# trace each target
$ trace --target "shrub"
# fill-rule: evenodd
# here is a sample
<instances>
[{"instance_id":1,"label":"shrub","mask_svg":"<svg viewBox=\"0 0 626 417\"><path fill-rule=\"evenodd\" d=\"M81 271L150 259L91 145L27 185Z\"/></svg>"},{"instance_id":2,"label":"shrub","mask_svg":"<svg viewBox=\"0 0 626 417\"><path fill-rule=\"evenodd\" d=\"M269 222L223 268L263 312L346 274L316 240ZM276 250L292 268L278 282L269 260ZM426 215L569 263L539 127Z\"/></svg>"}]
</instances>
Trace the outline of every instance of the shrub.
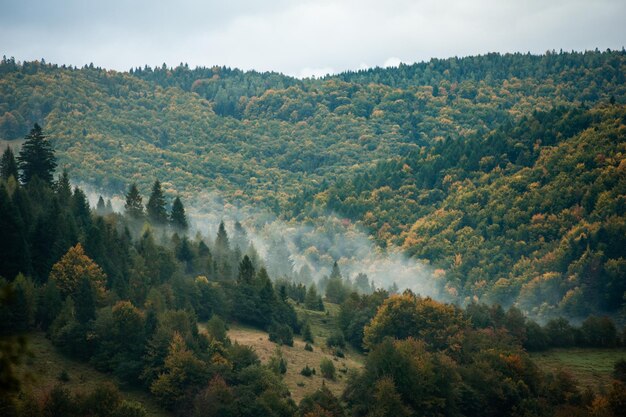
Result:
<instances>
[{"instance_id":1,"label":"shrub","mask_svg":"<svg viewBox=\"0 0 626 417\"><path fill-rule=\"evenodd\" d=\"M70 381L70 377L68 372L66 371L68 370L63 369L59 374L57 377L58 380L62 382L68 382Z\"/></svg>"},{"instance_id":2,"label":"shrub","mask_svg":"<svg viewBox=\"0 0 626 417\"><path fill-rule=\"evenodd\" d=\"M308 322L306 322L303 327L302 331L302 335L303 339L305 342L314 343L314 340L310 326Z\"/></svg>"},{"instance_id":3,"label":"shrub","mask_svg":"<svg viewBox=\"0 0 626 417\"><path fill-rule=\"evenodd\" d=\"M310 368L307 364L300 372L300 374L306 377L310 377L316 373L314 368Z\"/></svg>"},{"instance_id":4,"label":"shrub","mask_svg":"<svg viewBox=\"0 0 626 417\"><path fill-rule=\"evenodd\" d=\"M331 336L328 337L326 343L328 347L332 347L345 348L346 345L344 335L338 332L334 332Z\"/></svg>"},{"instance_id":5,"label":"shrub","mask_svg":"<svg viewBox=\"0 0 626 417\"><path fill-rule=\"evenodd\" d=\"M277 375L285 374L287 370L287 363L282 354L280 347L276 347L274 354L270 358L268 364L269 369L273 371Z\"/></svg>"},{"instance_id":6,"label":"shrub","mask_svg":"<svg viewBox=\"0 0 626 417\"><path fill-rule=\"evenodd\" d=\"M320 370L322 374L323 377L327 379L334 380L335 378L336 372L335 367L333 363L330 359L326 358L325 358L321 360L320 365Z\"/></svg>"},{"instance_id":7,"label":"shrub","mask_svg":"<svg viewBox=\"0 0 626 417\"><path fill-rule=\"evenodd\" d=\"M268 328L269 334L269 340L280 345L283 344L289 346L293 346L293 333L292 328L285 324L280 324L274 323Z\"/></svg>"},{"instance_id":8,"label":"shrub","mask_svg":"<svg viewBox=\"0 0 626 417\"><path fill-rule=\"evenodd\" d=\"M313 347L308 343L306 343L304 349L307 351L311 352L313 351Z\"/></svg>"}]
</instances>

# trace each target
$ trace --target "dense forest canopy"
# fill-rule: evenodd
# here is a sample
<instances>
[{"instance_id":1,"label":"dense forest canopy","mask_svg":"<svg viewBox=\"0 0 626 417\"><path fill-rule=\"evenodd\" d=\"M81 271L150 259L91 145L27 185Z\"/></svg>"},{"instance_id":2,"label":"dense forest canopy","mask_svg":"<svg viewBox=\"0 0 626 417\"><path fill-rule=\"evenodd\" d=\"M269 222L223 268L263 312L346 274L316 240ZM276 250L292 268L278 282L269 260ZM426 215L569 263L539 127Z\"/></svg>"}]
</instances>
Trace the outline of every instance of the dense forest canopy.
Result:
<instances>
[{"instance_id":1,"label":"dense forest canopy","mask_svg":"<svg viewBox=\"0 0 626 417\"><path fill-rule=\"evenodd\" d=\"M122 73L92 67L76 68L4 58L0 65L0 138L8 143L0 159L0 412L8 416L146 416L144 404L126 399L116 385L143 393L167 415L312 417L379 416L620 416L626 402L626 360L617 361L606 385L586 388L568 372L542 370L528 353L554 348L619 349L626 345L624 322L626 286L626 51L490 55L442 60L300 80L274 73L244 72L231 68L145 67ZM42 335L67 360L94 368L114 381L73 393L64 385L74 376L62 371L42 394L27 390L23 368L30 338ZM299 353L318 351L320 360L301 369L299 378L322 378L322 385L295 403L285 375L289 366L281 347ZM262 214L248 221L217 221L212 227L191 216L211 192L224 210ZM231 339L230 324L263 332L275 349L269 358ZM392 275L428 284L420 294L391 285L385 289L365 273L373 264ZM83 183L120 201L116 210L101 196L91 205L86 192L75 183ZM259 252L255 246L258 230L277 228ZM347 354L361 357L361 368L339 368ZM324 384L341 379L345 390L337 396ZM381 250L357 232L366 229Z\"/></svg>"},{"instance_id":2,"label":"dense forest canopy","mask_svg":"<svg viewBox=\"0 0 626 417\"><path fill-rule=\"evenodd\" d=\"M237 242L245 242L246 230L239 224L230 236L222 222L214 239L198 234L191 240L184 232L184 204L178 196L168 215L159 180L155 181L145 208L134 184L129 185L125 213L115 213L105 202L91 209L81 188L71 189L67 170L50 183L39 179L54 174L54 163L23 182L17 182L14 172L0 179L0 227L4 234L0 277L0 411L6 416L109 416L140 417L148 415L143 404L125 399L113 382L97 384L91 391L72 392L63 385L71 379L66 370L57 377L58 383L42 396L24 388L25 378L16 370L26 354L27 336L43 331L58 351L73 361L80 361L114 378L123 387L141 390L172 416L334 416L453 416L550 415L619 416L626 393L625 361L615 363L614 383L601 392L582 390L571 376L563 371L545 373L531 359L526 351L567 346L614 348L626 344L625 336L608 317L589 316L578 328L561 318L550 320L544 327L525 317L519 309L470 302L465 309L406 291L399 295L371 287L366 276L357 277L352 283L344 277L336 261L324 283L326 304L317 293L315 282L303 282L303 272L293 277L270 276L263 264L272 264L271 256L262 261L251 249L243 255ZM295 334L306 340L305 351L326 349L318 367L324 381L338 378L335 364L349 345L360 351L367 351L362 369L350 374L340 399L324 385L295 404L283 376L291 364L283 358L280 346L294 347ZM231 341L227 325L234 322L265 330L278 348L264 364L253 348ZM301 313L327 309L340 310L333 316L340 332L324 336L324 348ZM20 154L19 172L24 172L40 157L28 158L31 147L43 139L38 125L31 132ZM14 166L12 153L5 152L1 168ZM307 365L300 374L308 379L316 372ZM55 162L53 150L43 158Z\"/></svg>"},{"instance_id":3,"label":"dense forest canopy","mask_svg":"<svg viewBox=\"0 0 626 417\"><path fill-rule=\"evenodd\" d=\"M59 154L59 165L70 169L73 178L110 193L124 194L131 181L146 195L157 177L164 195L185 197L192 206L200 192L217 191L230 205L268 208L288 220L319 223L331 212L366 229L381 247L396 247L444 272L446 283L439 294L466 303L473 299L517 306L534 315L547 318L564 314L581 319L596 311L618 316L624 304L624 223L624 139L626 51L582 52L548 52L543 55L511 54L442 59L391 68L379 68L302 80L275 73L245 72L232 68L142 67L122 73L89 66L80 69L37 62L20 63L5 57L0 66L0 139L22 138L35 121L44 126Z\"/></svg>"}]
</instances>

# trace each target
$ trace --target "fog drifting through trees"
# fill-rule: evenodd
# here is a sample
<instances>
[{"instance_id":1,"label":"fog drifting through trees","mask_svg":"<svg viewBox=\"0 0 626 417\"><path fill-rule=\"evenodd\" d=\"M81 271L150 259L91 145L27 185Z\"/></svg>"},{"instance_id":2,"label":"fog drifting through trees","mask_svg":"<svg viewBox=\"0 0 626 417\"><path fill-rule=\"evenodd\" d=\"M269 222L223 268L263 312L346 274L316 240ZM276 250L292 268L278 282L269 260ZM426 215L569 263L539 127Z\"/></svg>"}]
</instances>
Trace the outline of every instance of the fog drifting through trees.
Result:
<instances>
[{"instance_id":1,"label":"fog drifting through trees","mask_svg":"<svg viewBox=\"0 0 626 417\"><path fill-rule=\"evenodd\" d=\"M282 245L283 239L290 258L281 260L291 265L294 273L299 272L305 265L309 267L315 282L330 274L333 263L337 261L344 278L353 281L357 274L362 273L367 275L376 288L389 288L396 284L399 290L410 289L414 292L441 300L454 301L454 296L444 291L444 272L431 267L426 263L408 257L397 247L380 248L372 240L366 231L349 221L329 212L320 222L304 224L295 221L285 222L268 211L245 205L238 207L227 202L220 194L207 192L199 195L191 202L183 201L190 224L188 235L191 239L199 233L211 247L217 233L220 222L224 220L228 234L232 238L234 234L234 222L240 222L246 231L248 238L265 263L271 255L273 245ZM95 207L100 195L111 201L114 211L122 213L124 203L123 196L102 193L82 182L79 187L86 190L91 206ZM278 274L268 267L272 279L283 278ZM168 202L173 201L173 196L168 196ZM236 244L231 241L233 251ZM244 254L247 248L240 248ZM144 200L148 194L146 190Z\"/></svg>"}]
</instances>

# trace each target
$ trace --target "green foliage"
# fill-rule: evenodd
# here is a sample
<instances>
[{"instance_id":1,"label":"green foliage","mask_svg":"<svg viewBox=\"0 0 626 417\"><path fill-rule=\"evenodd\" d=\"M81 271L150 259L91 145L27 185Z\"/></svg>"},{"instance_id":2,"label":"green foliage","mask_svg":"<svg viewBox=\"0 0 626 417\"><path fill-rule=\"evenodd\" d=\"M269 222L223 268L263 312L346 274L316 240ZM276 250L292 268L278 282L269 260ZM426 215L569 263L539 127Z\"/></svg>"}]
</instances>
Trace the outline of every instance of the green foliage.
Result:
<instances>
[{"instance_id":1,"label":"green foliage","mask_svg":"<svg viewBox=\"0 0 626 417\"><path fill-rule=\"evenodd\" d=\"M360 295L353 293L341 304L338 319L340 327L346 339L351 345L357 349L363 349L364 328L374 317L379 307L388 296L387 292L383 290L379 290L369 295Z\"/></svg>"},{"instance_id":2,"label":"green foliage","mask_svg":"<svg viewBox=\"0 0 626 417\"><path fill-rule=\"evenodd\" d=\"M183 339L179 333L175 333L169 347L168 355L165 359L165 372L159 375L157 379L150 385L150 390L164 407L170 409L182 406L183 402L190 400L189 395L199 390L202 385L206 384L208 377L206 364L195 356L193 352L188 349Z\"/></svg>"},{"instance_id":3,"label":"green foliage","mask_svg":"<svg viewBox=\"0 0 626 417\"><path fill-rule=\"evenodd\" d=\"M606 317L589 316L582 324L581 330L585 343L593 347L614 347L620 344L619 336L612 320L605 316Z\"/></svg>"},{"instance_id":4,"label":"green foliage","mask_svg":"<svg viewBox=\"0 0 626 417\"><path fill-rule=\"evenodd\" d=\"M406 292L402 295L392 296L384 302L371 322L364 329L364 343L367 348L371 349L387 337L398 339L405 339L411 337L418 338L424 341L431 350L453 349L458 340L459 335L466 325L461 313L453 306L440 303L428 298L423 298Z\"/></svg>"},{"instance_id":5,"label":"green foliage","mask_svg":"<svg viewBox=\"0 0 626 417\"><path fill-rule=\"evenodd\" d=\"M327 358L323 358L320 362L319 368L321 373L323 377L327 379L334 380L336 376L336 370L333 361Z\"/></svg>"},{"instance_id":6,"label":"green foliage","mask_svg":"<svg viewBox=\"0 0 626 417\"><path fill-rule=\"evenodd\" d=\"M336 262L334 262L332 270L327 282L325 290L326 298L330 302L340 304L345 300L348 295L350 291L346 284L343 280L340 270Z\"/></svg>"},{"instance_id":7,"label":"green foliage","mask_svg":"<svg viewBox=\"0 0 626 417\"><path fill-rule=\"evenodd\" d=\"M306 308L310 310L324 311L324 306L322 301L321 296L318 295L316 286L313 282L309 287L306 293L304 303Z\"/></svg>"},{"instance_id":8,"label":"green foliage","mask_svg":"<svg viewBox=\"0 0 626 417\"><path fill-rule=\"evenodd\" d=\"M293 346L293 332L290 326L286 324L273 322L268 329L269 336L269 340L280 345Z\"/></svg>"},{"instance_id":9,"label":"green foliage","mask_svg":"<svg viewBox=\"0 0 626 417\"><path fill-rule=\"evenodd\" d=\"M218 315L213 315L210 320L209 319L205 325L205 327L210 338L226 345L228 339L227 336L227 332L228 328L222 319Z\"/></svg>"},{"instance_id":10,"label":"green foliage","mask_svg":"<svg viewBox=\"0 0 626 417\"><path fill-rule=\"evenodd\" d=\"M194 417L232 417L236 416L236 407L235 403L236 399L234 392L220 376L215 376L209 383L207 387L200 392L194 399Z\"/></svg>"},{"instance_id":11,"label":"green foliage","mask_svg":"<svg viewBox=\"0 0 626 417\"><path fill-rule=\"evenodd\" d=\"M228 358L233 364L233 370L238 371L249 366L260 364L260 360L253 347L241 345L235 341L228 349ZM271 357L269 365L272 369L276 365ZM286 362L283 367L286 371ZM279 361L278 365L279 369L281 365ZM278 358L282 360L282 355Z\"/></svg>"},{"instance_id":12,"label":"green foliage","mask_svg":"<svg viewBox=\"0 0 626 417\"><path fill-rule=\"evenodd\" d=\"M19 166L21 173L20 178L23 183L28 184L35 176L50 185L53 183L53 176L57 163L52 146L43 133L41 128L36 122L27 137L26 136L18 157Z\"/></svg>"},{"instance_id":13,"label":"green foliage","mask_svg":"<svg viewBox=\"0 0 626 417\"><path fill-rule=\"evenodd\" d=\"M301 331L303 340L306 342L310 343L314 343L314 339L309 322L307 321L304 325Z\"/></svg>"},{"instance_id":14,"label":"green foliage","mask_svg":"<svg viewBox=\"0 0 626 417\"><path fill-rule=\"evenodd\" d=\"M300 371L300 374L306 377L310 377L313 375L315 375L315 370L314 368L310 368L308 365L304 365L306 366Z\"/></svg>"},{"instance_id":15,"label":"green foliage","mask_svg":"<svg viewBox=\"0 0 626 417\"><path fill-rule=\"evenodd\" d=\"M143 217L144 211L142 202L142 198L137 187L135 183L132 183L126 196L125 209L127 215L132 218L139 219Z\"/></svg>"},{"instance_id":16,"label":"green foliage","mask_svg":"<svg viewBox=\"0 0 626 417\"><path fill-rule=\"evenodd\" d=\"M273 372L278 375L284 375L287 371L287 362L283 357L282 350L278 345L269 359L268 364L268 368Z\"/></svg>"},{"instance_id":17,"label":"green foliage","mask_svg":"<svg viewBox=\"0 0 626 417\"><path fill-rule=\"evenodd\" d=\"M346 344L343 334L339 332L336 332L332 334L326 339L326 344L328 347L332 347L345 348Z\"/></svg>"},{"instance_id":18,"label":"green foliage","mask_svg":"<svg viewBox=\"0 0 626 417\"><path fill-rule=\"evenodd\" d=\"M163 225L167 223L168 219L166 208L166 204L164 195L159 180L155 180L152 189L149 199L146 205L146 210L148 218L150 221L157 225Z\"/></svg>"},{"instance_id":19,"label":"green foliage","mask_svg":"<svg viewBox=\"0 0 626 417\"><path fill-rule=\"evenodd\" d=\"M169 218L171 224L174 228L179 229L184 231L188 229L188 223L184 207L179 197L176 197L173 202Z\"/></svg>"},{"instance_id":20,"label":"green foliage","mask_svg":"<svg viewBox=\"0 0 626 417\"><path fill-rule=\"evenodd\" d=\"M341 417L346 415L344 410L338 398L323 384L321 388L312 394L304 398L300 403L298 411L299 416L303 417L308 416L318 416Z\"/></svg>"},{"instance_id":21,"label":"green foliage","mask_svg":"<svg viewBox=\"0 0 626 417\"><path fill-rule=\"evenodd\" d=\"M18 179L18 166L13 152L10 146L7 145L7 147L3 153L0 162L0 176L3 180L8 181L10 177Z\"/></svg>"}]
</instances>

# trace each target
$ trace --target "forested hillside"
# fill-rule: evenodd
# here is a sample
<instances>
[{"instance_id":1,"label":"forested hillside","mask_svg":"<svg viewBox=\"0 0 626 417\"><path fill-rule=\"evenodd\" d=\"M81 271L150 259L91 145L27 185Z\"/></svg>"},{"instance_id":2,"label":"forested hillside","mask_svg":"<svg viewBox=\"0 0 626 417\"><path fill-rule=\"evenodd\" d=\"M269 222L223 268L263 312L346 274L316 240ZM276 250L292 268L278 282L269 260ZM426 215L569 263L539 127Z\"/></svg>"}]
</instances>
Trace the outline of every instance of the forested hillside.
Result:
<instances>
[{"instance_id":1,"label":"forested hillside","mask_svg":"<svg viewBox=\"0 0 626 417\"><path fill-rule=\"evenodd\" d=\"M543 327L523 316L519 309L471 303L464 309L405 291L401 296L380 289L348 287L336 262L326 284L326 304L316 292L315 285L271 277L250 248L243 256L235 242L243 236L236 230L230 236L222 222L214 240L199 234L189 240L184 205L178 198L168 212L160 182L156 180L146 204L134 183L128 188L124 213L113 213L104 201L92 211L81 188L71 189L67 171L55 177L56 156L40 127L35 124L17 158L7 150L0 163L0 221L2 262L0 266L0 409L3 416L90 416L145 417L148 410L141 402L127 399L127 389L135 390L134 398L150 398L152 413L177 416L286 417L404 416L466 416L537 415L620 416L626 392L625 361L617 361L607 383L596 392L562 371L544 372L532 360L526 351L568 346L612 348L623 346L626 339L609 318L591 316L576 328L563 319L551 320ZM286 361L281 346L290 346L289 355L317 351L317 361L300 369L298 386L305 387L313 377L324 379L296 403L286 385L287 369L299 362ZM27 387L45 375L30 368L33 363L41 364L42 357L29 358L27 354L31 340L37 340L37 353L53 359L49 369L79 363L84 373L77 375L62 367L55 381L37 392ZM254 338L275 343L274 353L263 361L252 347L232 341L227 332L229 322L255 327ZM368 352L361 370L343 368L348 347ZM322 382L343 379L344 392L337 396ZM107 382L97 384L85 377L108 376ZM57 351L51 356L43 333Z\"/></svg>"},{"instance_id":2,"label":"forested hillside","mask_svg":"<svg viewBox=\"0 0 626 417\"><path fill-rule=\"evenodd\" d=\"M393 244L401 246L410 254L446 269L447 292L456 296L474 297L505 304L517 303L521 307L538 315L563 314L573 317L584 317L592 311L617 312L623 304L626 287L626 159L626 110L624 106L606 104L591 109L558 107L547 112L534 112L513 125L504 125L484 136L474 136L469 139L445 139L408 156L389 159L346 180L341 180L316 195L303 195L294 200L297 207L319 206L362 221L371 230L382 245Z\"/></svg>"},{"instance_id":3,"label":"forested hillside","mask_svg":"<svg viewBox=\"0 0 626 417\"><path fill-rule=\"evenodd\" d=\"M22 138L35 121L41 123L59 151L59 166L69 168L73 178L119 195L133 182L146 194L155 177L161 179L165 196L180 195L190 201L201 191L216 191L233 203L269 208L286 219L315 220L334 212L365 227L381 246L395 245L445 271L445 297L516 305L542 318L564 315L583 318L596 311L617 315L624 304L625 276L624 164L626 83L626 53L622 51L592 51L581 53L512 54L457 58L301 80L274 73L244 72L230 68L146 67L120 73L89 66L78 70L39 62L19 63L7 58L0 65L0 139Z\"/></svg>"}]
</instances>

